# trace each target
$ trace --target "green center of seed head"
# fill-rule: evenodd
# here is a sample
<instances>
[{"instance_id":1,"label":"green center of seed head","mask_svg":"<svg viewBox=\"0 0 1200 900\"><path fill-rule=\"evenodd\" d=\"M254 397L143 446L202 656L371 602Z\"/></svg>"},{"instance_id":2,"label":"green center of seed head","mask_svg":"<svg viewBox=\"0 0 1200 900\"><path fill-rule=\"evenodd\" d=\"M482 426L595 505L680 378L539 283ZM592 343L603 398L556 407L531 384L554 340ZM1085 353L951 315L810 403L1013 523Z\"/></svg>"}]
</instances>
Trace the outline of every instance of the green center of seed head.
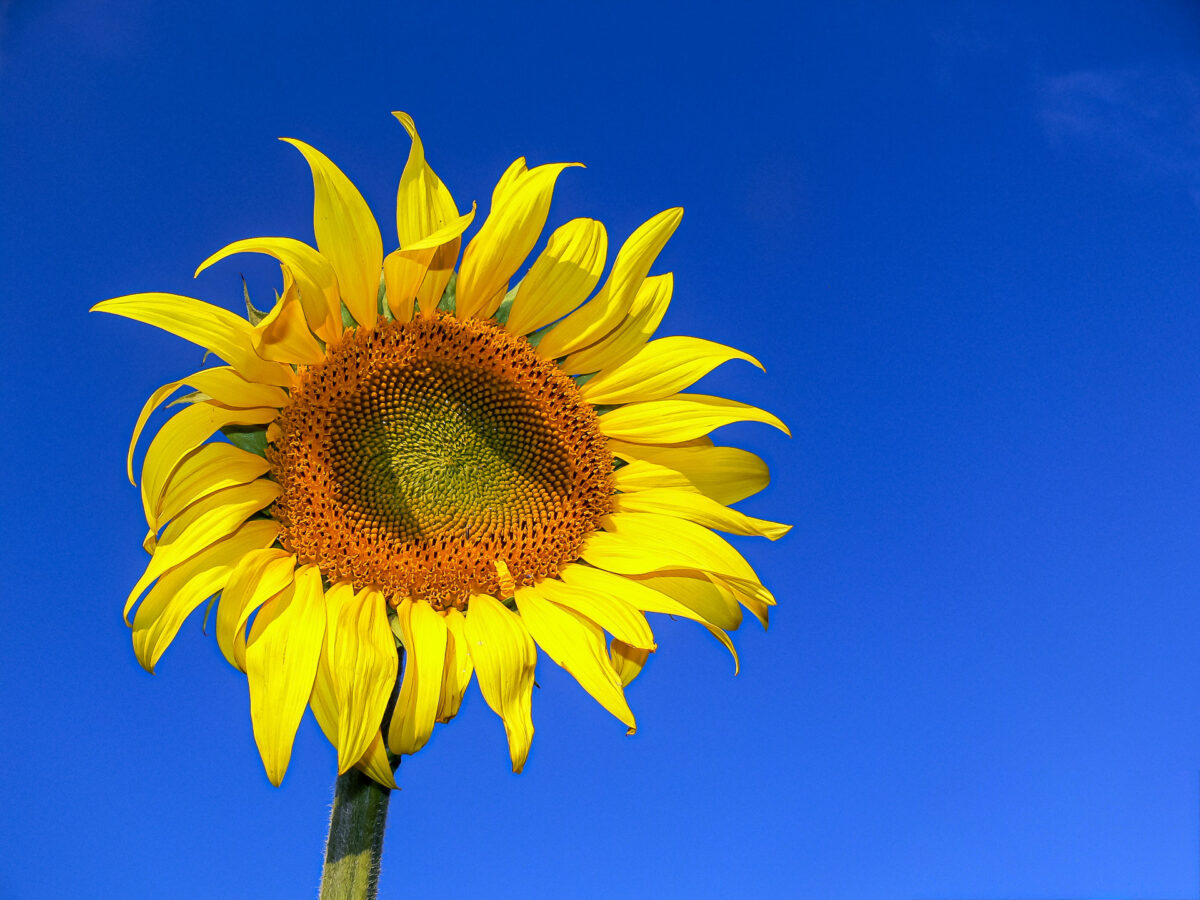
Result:
<instances>
[{"instance_id":1,"label":"green center of seed head","mask_svg":"<svg viewBox=\"0 0 1200 900\"><path fill-rule=\"evenodd\" d=\"M545 508L570 487L570 466L563 446L552 438L542 410L516 387L488 371L438 359L377 369L330 419L332 471L348 507L368 523L403 541L425 540L440 535L469 538L472 532L498 522L516 523Z\"/></svg>"}]
</instances>

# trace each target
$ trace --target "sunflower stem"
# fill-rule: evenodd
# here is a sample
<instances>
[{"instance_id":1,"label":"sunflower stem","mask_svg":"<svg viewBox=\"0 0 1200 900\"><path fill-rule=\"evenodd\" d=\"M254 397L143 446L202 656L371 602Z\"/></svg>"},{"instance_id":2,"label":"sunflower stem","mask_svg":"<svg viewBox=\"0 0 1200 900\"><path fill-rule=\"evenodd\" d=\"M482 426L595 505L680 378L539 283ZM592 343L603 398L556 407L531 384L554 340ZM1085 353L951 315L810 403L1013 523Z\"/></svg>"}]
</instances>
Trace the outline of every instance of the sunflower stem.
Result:
<instances>
[{"instance_id":1,"label":"sunflower stem","mask_svg":"<svg viewBox=\"0 0 1200 900\"><path fill-rule=\"evenodd\" d=\"M374 900L376 896L390 791L354 768L337 778L327 844L325 861L320 891L320 900Z\"/></svg>"}]
</instances>

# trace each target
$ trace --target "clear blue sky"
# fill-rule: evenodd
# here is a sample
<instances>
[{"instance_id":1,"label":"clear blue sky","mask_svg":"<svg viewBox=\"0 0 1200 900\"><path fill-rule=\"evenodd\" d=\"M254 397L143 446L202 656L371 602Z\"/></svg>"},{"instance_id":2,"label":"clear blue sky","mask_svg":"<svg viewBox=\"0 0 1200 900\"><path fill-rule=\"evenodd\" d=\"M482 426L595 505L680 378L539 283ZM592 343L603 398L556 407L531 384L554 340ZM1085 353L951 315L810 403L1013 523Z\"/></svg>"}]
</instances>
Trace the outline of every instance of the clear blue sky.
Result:
<instances>
[{"instance_id":1,"label":"clear blue sky","mask_svg":"<svg viewBox=\"0 0 1200 900\"><path fill-rule=\"evenodd\" d=\"M523 776L510 774L501 725L473 687L460 717L400 769L386 846L381 896L940 898L1196 896L1200 862L1200 8L1190 2L591 4L426 4L179 3L10 0L0 6L0 282L3 286L4 627L0 630L0 897L311 897L319 873L335 757L307 719L282 790L269 787L252 744L245 679L226 665L198 619L188 623L152 678L136 666L119 606L144 563L137 493L123 480L123 450L138 407L153 387L196 368L196 349L144 326L85 313L96 300L145 289L188 293L237 308L243 271L260 297L274 286L269 267L246 258L191 279L196 264L230 240L259 235L310 236L311 187L303 159L277 136L306 139L342 165L386 225L408 142L389 110L413 113L434 164L461 201L481 200L513 157L589 164L562 176L551 221L595 215L617 236L668 205L688 210L657 271L675 271L677 291L663 331L718 339L756 353L769 373L733 367L709 380L710 391L768 405L792 426L794 439L751 425L724 435L768 458L776 480L746 511L796 523L783 543L738 542L780 598L771 629L737 633L744 668L735 679L723 650L688 623L659 622L660 652L629 694L642 729L633 739L555 666L540 666L533 751Z\"/></svg>"}]
</instances>

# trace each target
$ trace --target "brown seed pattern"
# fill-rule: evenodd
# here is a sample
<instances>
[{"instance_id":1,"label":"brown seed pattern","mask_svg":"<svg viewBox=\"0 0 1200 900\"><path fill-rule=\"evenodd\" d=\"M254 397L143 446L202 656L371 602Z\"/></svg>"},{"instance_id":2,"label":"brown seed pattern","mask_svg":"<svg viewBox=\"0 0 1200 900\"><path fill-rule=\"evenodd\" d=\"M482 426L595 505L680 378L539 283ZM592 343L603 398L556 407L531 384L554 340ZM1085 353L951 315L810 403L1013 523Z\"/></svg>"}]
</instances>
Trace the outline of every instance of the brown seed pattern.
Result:
<instances>
[{"instance_id":1,"label":"brown seed pattern","mask_svg":"<svg viewBox=\"0 0 1200 900\"><path fill-rule=\"evenodd\" d=\"M282 492L272 512L285 529L280 541L303 562L316 563L328 580L378 587L397 602L402 596L424 599L438 608L464 608L470 590L496 594L500 589L494 561L506 563L517 585L537 583L577 558L582 541L611 509L613 461L591 405L580 398L576 384L552 362L541 359L528 343L491 322L440 315L345 332L320 364L303 369L278 422L279 436L266 452Z\"/></svg>"}]
</instances>

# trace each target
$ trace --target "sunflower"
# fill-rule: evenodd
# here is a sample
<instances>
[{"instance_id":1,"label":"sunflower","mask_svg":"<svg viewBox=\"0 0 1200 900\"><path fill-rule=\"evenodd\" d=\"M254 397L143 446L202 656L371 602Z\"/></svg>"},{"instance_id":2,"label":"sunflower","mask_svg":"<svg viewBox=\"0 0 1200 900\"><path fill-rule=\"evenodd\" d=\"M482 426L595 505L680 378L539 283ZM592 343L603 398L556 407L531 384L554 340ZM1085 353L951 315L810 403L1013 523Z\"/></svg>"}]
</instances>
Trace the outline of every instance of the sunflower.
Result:
<instances>
[{"instance_id":1,"label":"sunflower","mask_svg":"<svg viewBox=\"0 0 1200 900\"><path fill-rule=\"evenodd\" d=\"M132 483L134 450L152 412L184 386L193 390L148 443L139 481L150 561L124 603L137 659L151 672L190 613L214 597L216 641L227 660L247 675L254 736L270 781L281 783L306 706L337 751L339 773L354 767L392 788L394 759L420 750L437 724L454 718L473 674L487 704L503 719L513 771L522 770L533 734L531 698L538 647L633 733L636 722L623 694L656 646L645 612L679 616L700 623L737 656L728 636L748 609L765 626L773 597L743 557L713 530L778 539L789 527L747 516L730 507L769 482L764 462L745 450L715 445L706 435L725 424L752 420L787 429L769 412L731 400L681 391L725 361L756 359L720 343L680 336L650 340L672 299L672 275L648 272L683 215L678 207L654 215L625 241L596 294L607 255L607 230L596 220L576 217L557 228L519 282L511 284L543 232L556 180L571 163L528 167L520 157L503 173L492 195L490 213L455 264L475 207L463 214L428 162L412 118L395 112L413 141L396 196L397 249L385 255L379 227L358 190L325 155L290 138L312 169L315 247L285 236L236 241L205 260L196 273L238 252L268 254L282 266L282 288L269 312L240 315L192 298L162 293L133 294L101 302L93 309L146 322L199 345L225 362L164 385L149 398L137 420L126 463Z\"/></svg>"}]
</instances>

